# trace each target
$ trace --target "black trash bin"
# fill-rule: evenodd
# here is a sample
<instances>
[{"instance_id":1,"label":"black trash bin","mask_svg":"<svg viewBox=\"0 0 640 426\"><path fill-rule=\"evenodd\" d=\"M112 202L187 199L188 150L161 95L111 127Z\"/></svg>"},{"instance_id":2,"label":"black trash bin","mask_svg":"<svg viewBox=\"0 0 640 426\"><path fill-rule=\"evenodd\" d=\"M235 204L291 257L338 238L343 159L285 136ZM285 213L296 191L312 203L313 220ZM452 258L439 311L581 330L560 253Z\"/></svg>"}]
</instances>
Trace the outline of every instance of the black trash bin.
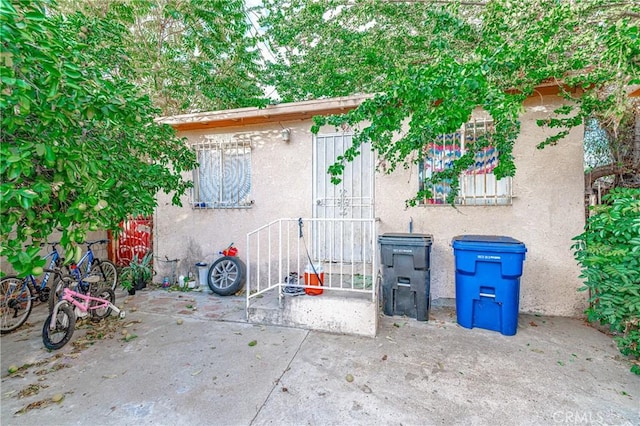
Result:
<instances>
[{"instance_id":1,"label":"black trash bin","mask_svg":"<svg viewBox=\"0 0 640 426\"><path fill-rule=\"evenodd\" d=\"M402 315L415 318L419 321L428 321L430 306L430 253L432 242L432 236L427 234L387 233L380 236L378 240L380 246L382 273L382 287L383 311L387 316Z\"/></svg>"}]
</instances>

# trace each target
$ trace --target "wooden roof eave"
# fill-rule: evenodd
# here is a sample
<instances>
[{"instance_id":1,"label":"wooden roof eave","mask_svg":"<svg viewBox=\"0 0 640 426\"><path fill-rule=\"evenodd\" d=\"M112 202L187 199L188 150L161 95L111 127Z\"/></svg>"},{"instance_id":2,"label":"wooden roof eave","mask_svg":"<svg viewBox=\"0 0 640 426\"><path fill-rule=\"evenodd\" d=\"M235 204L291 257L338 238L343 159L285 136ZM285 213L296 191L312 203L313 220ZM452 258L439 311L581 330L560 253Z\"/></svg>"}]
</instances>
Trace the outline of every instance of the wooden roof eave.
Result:
<instances>
[{"instance_id":1,"label":"wooden roof eave","mask_svg":"<svg viewBox=\"0 0 640 426\"><path fill-rule=\"evenodd\" d=\"M358 107L362 101L371 96L365 95L307 101L274 105L270 105L264 108L243 108L231 110L219 111L164 117L157 120L159 123L168 124L178 131L231 127L306 120L318 115L329 115L342 114Z\"/></svg>"},{"instance_id":2,"label":"wooden roof eave","mask_svg":"<svg viewBox=\"0 0 640 426\"><path fill-rule=\"evenodd\" d=\"M156 122L170 125L179 131L233 127L308 120L315 116L322 115L322 116L343 114L358 107L365 100L372 97L372 95L356 95L338 98L324 99L273 105L262 108L255 107L172 116L159 118ZM558 95L562 85L562 89L572 92L577 89L564 85L560 82L555 81L542 83L536 87L531 97L554 95ZM629 93L630 97L640 97L640 88L635 88Z\"/></svg>"},{"instance_id":3,"label":"wooden roof eave","mask_svg":"<svg viewBox=\"0 0 640 426\"><path fill-rule=\"evenodd\" d=\"M176 123L167 123L174 127L177 131L217 128L263 124L267 123L299 121L309 119L317 115L329 115L342 114L356 108L355 106L341 108L323 109L312 112L295 112L284 114L278 114L274 115L268 114L243 116L224 118L219 118L214 120L188 121Z\"/></svg>"}]
</instances>

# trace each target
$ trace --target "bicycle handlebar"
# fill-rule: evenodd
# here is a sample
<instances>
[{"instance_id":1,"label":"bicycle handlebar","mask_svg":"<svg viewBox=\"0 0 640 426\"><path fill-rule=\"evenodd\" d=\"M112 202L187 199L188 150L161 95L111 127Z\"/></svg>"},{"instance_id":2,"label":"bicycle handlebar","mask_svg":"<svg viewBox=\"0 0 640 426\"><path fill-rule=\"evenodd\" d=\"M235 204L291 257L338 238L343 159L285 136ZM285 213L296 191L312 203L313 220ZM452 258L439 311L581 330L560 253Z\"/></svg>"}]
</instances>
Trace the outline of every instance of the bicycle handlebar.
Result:
<instances>
[{"instance_id":1,"label":"bicycle handlebar","mask_svg":"<svg viewBox=\"0 0 640 426\"><path fill-rule=\"evenodd\" d=\"M107 239L102 239L100 240L90 241L86 241L82 244L86 244L89 249L92 245L97 244L105 244L109 242L109 240ZM44 247L46 245L50 245L54 250L55 251L57 245L60 245L60 241L55 241L57 242L44 242L39 244L40 247ZM29 245L24 245L24 248L27 249L31 247L33 247Z\"/></svg>"},{"instance_id":2,"label":"bicycle handlebar","mask_svg":"<svg viewBox=\"0 0 640 426\"><path fill-rule=\"evenodd\" d=\"M109 240L107 239L100 239L102 240L89 241L85 241L84 244L85 244L90 248L92 245L97 244L105 244L109 242Z\"/></svg>"},{"instance_id":3,"label":"bicycle handlebar","mask_svg":"<svg viewBox=\"0 0 640 426\"><path fill-rule=\"evenodd\" d=\"M46 245L51 245L55 250L55 246L60 244L60 242L58 241L56 242L43 242L39 244L39 247L43 247ZM25 245L23 246L25 250L30 248L33 246L31 245Z\"/></svg>"}]
</instances>

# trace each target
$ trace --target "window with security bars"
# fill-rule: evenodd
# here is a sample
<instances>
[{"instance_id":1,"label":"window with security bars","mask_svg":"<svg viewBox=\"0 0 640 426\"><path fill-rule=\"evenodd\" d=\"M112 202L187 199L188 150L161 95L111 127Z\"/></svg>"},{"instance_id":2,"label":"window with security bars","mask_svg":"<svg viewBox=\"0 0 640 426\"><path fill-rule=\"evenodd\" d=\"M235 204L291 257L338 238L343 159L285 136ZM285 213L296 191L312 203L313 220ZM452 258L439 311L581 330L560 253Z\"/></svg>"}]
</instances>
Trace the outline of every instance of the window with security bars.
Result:
<instances>
[{"instance_id":1,"label":"window with security bars","mask_svg":"<svg viewBox=\"0 0 640 426\"><path fill-rule=\"evenodd\" d=\"M251 182L251 146L250 141L230 138L205 136L205 141L193 145L199 165L193 172L192 205L195 208L246 208L251 206L252 202L250 198Z\"/></svg>"},{"instance_id":2,"label":"window with security bars","mask_svg":"<svg viewBox=\"0 0 640 426\"><path fill-rule=\"evenodd\" d=\"M497 180L493 172L498 163L498 151L493 147L487 147L475 154L475 163L460 176L460 187L454 203L460 205L503 205L510 204L512 198L510 177ZM419 173L420 189L424 190L425 180L431 178L435 172L443 171L452 167L454 161L462 156L465 152L465 148L473 144L483 135L493 130L493 121L489 119L478 119L465 124L457 132L440 136L434 141L427 145L425 155L420 164ZM445 181L431 186L431 198L425 199L421 203L428 205L437 205L448 204L447 199L452 187Z\"/></svg>"}]
</instances>

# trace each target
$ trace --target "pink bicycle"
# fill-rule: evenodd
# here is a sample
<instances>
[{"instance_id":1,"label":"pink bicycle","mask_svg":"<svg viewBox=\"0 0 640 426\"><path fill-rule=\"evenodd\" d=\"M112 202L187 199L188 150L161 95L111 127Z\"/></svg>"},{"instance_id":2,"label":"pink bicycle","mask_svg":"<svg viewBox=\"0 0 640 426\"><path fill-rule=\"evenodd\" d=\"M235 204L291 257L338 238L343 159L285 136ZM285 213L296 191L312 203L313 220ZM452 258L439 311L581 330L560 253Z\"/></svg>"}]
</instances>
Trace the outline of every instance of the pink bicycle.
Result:
<instances>
[{"instance_id":1,"label":"pink bicycle","mask_svg":"<svg viewBox=\"0 0 640 426\"><path fill-rule=\"evenodd\" d=\"M114 305L115 299L115 293L110 287L102 287L97 291L95 296L80 293L65 287L61 298L55 305L51 313L44 322L42 333L43 343L47 349L54 350L62 348L71 338L75 329L75 324L78 317L83 317L90 315L94 318L100 320L109 316L112 311L116 312L121 319L125 318L125 311L121 310Z\"/></svg>"}]
</instances>

